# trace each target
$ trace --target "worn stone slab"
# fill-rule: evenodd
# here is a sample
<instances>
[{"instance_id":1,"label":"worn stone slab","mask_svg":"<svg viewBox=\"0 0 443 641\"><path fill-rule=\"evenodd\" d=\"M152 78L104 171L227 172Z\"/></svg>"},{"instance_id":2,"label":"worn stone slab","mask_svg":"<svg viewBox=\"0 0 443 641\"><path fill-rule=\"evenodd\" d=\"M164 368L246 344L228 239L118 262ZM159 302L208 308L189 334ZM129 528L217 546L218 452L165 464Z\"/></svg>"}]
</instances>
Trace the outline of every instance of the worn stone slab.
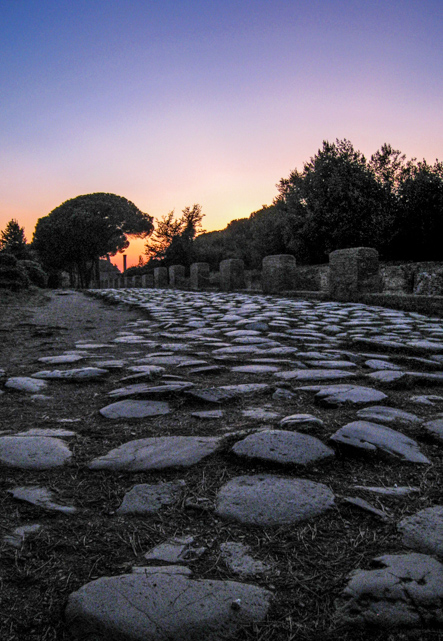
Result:
<instances>
[{"instance_id":1,"label":"worn stone slab","mask_svg":"<svg viewBox=\"0 0 443 641\"><path fill-rule=\"evenodd\" d=\"M269 390L269 385L264 383L252 383L248 384L245 384L222 386L210 388L195 388L188 391L185 393L199 400L214 403L221 403L224 401L228 401L242 396L259 394Z\"/></svg>"},{"instance_id":2,"label":"worn stone slab","mask_svg":"<svg viewBox=\"0 0 443 641\"><path fill-rule=\"evenodd\" d=\"M278 372L281 368L275 366L269 365L265 365L256 364L252 365L246 365L233 367L231 370L234 373L252 374L259 375Z\"/></svg>"},{"instance_id":3,"label":"worn stone slab","mask_svg":"<svg viewBox=\"0 0 443 641\"><path fill-rule=\"evenodd\" d=\"M328 407L336 407L343 404L360 404L381 401L387 398L387 395L375 389L362 386L352 385L341 384L337 385L313 386L306 386L297 388L301 390L317 392L315 397L319 403Z\"/></svg>"},{"instance_id":4,"label":"worn stone slab","mask_svg":"<svg viewBox=\"0 0 443 641\"><path fill-rule=\"evenodd\" d=\"M0 464L9 467L33 470L45 470L61 466L67 463L73 455L64 442L57 438L42 436L4 436L0 438Z\"/></svg>"},{"instance_id":5,"label":"worn stone slab","mask_svg":"<svg viewBox=\"0 0 443 641\"><path fill-rule=\"evenodd\" d=\"M123 400L109 405L101 409L100 410L100 414L106 418L111 419L119 419L123 418L128 419L137 419L153 417L168 414L170 410L169 404L165 402L159 401L127 400Z\"/></svg>"},{"instance_id":6,"label":"worn stone slab","mask_svg":"<svg viewBox=\"0 0 443 641\"><path fill-rule=\"evenodd\" d=\"M191 535L182 537L175 537L155 547L145 554L145 560L160 561L171 563L188 563L193 561L200 557L206 551L206 547L199 547L194 544L195 538Z\"/></svg>"},{"instance_id":7,"label":"worn stone slab","mask_svg":"<svg viewBox=\"0 0 443 641\"><path fill-rule=\"evenodd\" d=\"M390 425L390 424L410 426L415 425L419 425L422 421L416 415L397 408L382 406L372 406L370 407L361 409L357 413L358 418Z\"/></svg>"},{"instance_id":8,"label":"worn stone slab","mask_svg":"<svg viewBox=\"0 0 443 641\"><path fill-rule=\"evenodd\" d=\"M291 465L307 465L334 456L334 451L325 445L318 439L305 434L280 430L266 430L248 436L234 445L232 450L236 455L252 459L257 459Z\"/></svg>"},{"instance_id":9,"label":"worn stone slab","mask_svg":"<svg viewBox=\"0 0 443 641\"><path fill-rule=\"evenodd\" d=\"M65 364L77 362L84 359L83 355L77 354L62 354L64 355L41 357L37 360L40 362L50 364Z\"/></svg>"},{"instance_id":10,"label":"worn stone slab","mask_svg":"<svg viewBox=\"0 0 443 641\"><path fill-rule=\"evenodd\" d=\"M195 464L207 456L215 452L220 443L220 439L216 437L197 437L171 436L169 437L161 437L141 439L130 441L102 456L95 459L89 464L89 468L95 470L102 469L136 471L155 469L164 469L169 467L182 466L187 467Z\"/></svg>"},{"instance_id":11,"label":"worn stone slab","mask_svg":"<svg viewBox=\"0 0 443 641\"><path fill-rule=\"evenodd\" d=\"M57 380L69 382L77 382L88 381L106 376L109 372L105 369L93 367L87 367L83 368L79 368L68 370L45 370L32 374L32 377L37 379L52 380Z\"/></svg>"},{"instance_id":12,"label":"worn stone slab","mask_svg":"<svg viewBox=\"0 0 443 641\"><path fill-rule=\"evenodd\" d=\"M250 548L242 543L232 542L224 542L220 546L221 557L228 568L233 572L243 578L247 578L266 573L271 569L270 566L252 557L250 553Z\"/></svg>"},{"instance_id":13,"label":"worn stone slab","mask_svg":"<svg viewBox=\"0 0 443 641\"><path fill-rule=\"evenodd\" d=\"M221 410L210 410L206 411L194 412L191 415L194 417L201 419L208 420L220 419L223 418L223 411Z\"/></svg>"},{"instance_id":14,"label":"worn stone slab","mask_svg":"<svg viewBox=\"0 0 443 641\"><path fill-rule=\"evenodd\" d=\"M366 421L354 421L344 426L331 436L330 440L340 445L374 453L381 452L405 461L417 463L430 464L430 461L420 452L418 444L412 439L388 427Z\"/></svg>"},{"instance_id":15,"label":"worn stone slab","mask_svg":"<svg viewBox=\"0 0 443 641\"><path fill-rule=\"evenodd\" d=\"M258 421L269 422L273 422L281 416L275 412L269 410L264 408L249 408L242 411L242 416L251 420Z\"/></svg>"},{"instance_id":16,"label":"worn stone slab","mask_svg":"<svg viewBox=\"0 0 443 641\"><path fill-rule=\"evenodd\" d=\"M221 488L217 496L216 513L223 518L235 520L249 525L274 526L295 523L312 518L321 514L333 506L335 497L326 485L299 478L286 478L272 475L236 476Z\"/></svg>"},{"instance_id":17,"label":"worn stone slab","mask_svg":"<svg viewBox=\"0 0 443 641\"><path fill-rule=\"evenodd\" d=\"M135 384L113 390L108 393L108 396L112 398L146 397L159 396L164 396L176 394L193 387L195 383L189 382L179 381L177 382L166 383L155 386L150 386L143 383Z\"/></svg>"},{"instance_id":18,"label":"worn stone slab","mask_svg":"<svg viewBox=\"0 0 443 641\"><path fill-rule=\"evenodd\" d=\"M404 372L399 371L381 370L370 373L367 376L367 378L374 382L382 385L391 386L398 386L400 382L409 385L411 381L410 377Z\"/></svg>"},{"instance_id":19,"label":"worn stone slab","mask_svg":"<svg viewBox=\"0 0 443 641\"><path fill-rule=\"evenodd\" d=\"M343 497L343 501L363 511L370 513L375 516L386 522L390 521L390 517L383 511L375 507L367 501L358 497Z\"/></svg>"},{"instance_id":20,"label":"worn stone slab","mask_svg":"<svg viewBox=\"0 0 443 641\"><path fill-rule=\"evenodd\" d=\"M423 630L427 627L440 627L443 623L443 564L428 555L413 553L411 554L387 555L378 557L373 560L374 569L366 570L357 569L348 576L349 581L338 603L337 618L340 622L360 628L364 627L393 628L405 627Z\"/></svg>"},{"instance_id":21,"label":"worn stone slab","mask_svg":"<svg viewBox=\"0 0 443 641\"><path fill-rule=\"evenodd\" d=\"M355 373L344 370L308 368L309 369L299 369L275 373L275 377L285 380L312 381L333 380L355 377Z\"/></svg>"},{"instance_id":22,"label":"worn stone slab","mask_svg":"<svg viewBox=\"0 0 443 641\"><path fill-rule=\"evenodd\" d=\"M130 641L222 641L235 637L241 627L263 621L269 609L271 593L261 587L229 581L196 580L183 576L160 571L155 574L140 573L113 577L103 577L85 585L69 596L65 617L70 633L79 639L97 637Z\"/></svg>"},{"instance_id":23,"label":"worn stone slab","mask_svg":"<svg viewBox=\"0 0 443 641\"><path fill-rule=\"evenodd\" d=\"M384 487L355 485L354 488L357 489L388 496L393 497L401 497L407 495L411 493L415 493L420 492L420 488L416 487L404 486L400 486Z\"/></svg>"},{"instance_id":24,"label":"worn stone slab","mask_svg":"<svg viewBox=\"0 0 443 641\"><path fill-rule=\"evenodd\" d=\"M31 524L20 526L15 529L9 534L4 536L3 539L4 543L13 547L17 549L21 548L25 541L30 535L38 533L44 527L40 524L36 523L35 524Z\"/></svg>"},{"instance_id":25,"label":"worn stone slab","mask_svg":"<svg viewBox=\"0 0 443 641\"><path fill-rule=\"evenodd\" d=\"M116 513L121 514L133 513L140 514L148 514L158 512L163 506L174 504L181 496L185 483L182 479L177 481L166 482L155 484L140 484L136 485L128 492L124 496L121 506L117 509Z\"/></svg>"},{"instance_id":26,"label":"worn stone slab","mask_svg":"<svg viewBox=\"0 0 443 641\"><path fill-rule=\"evenodd\" d=\"M419 552L427 553L437 557L443 560L443 505L426 508L416 513L401 520L398 525L398 529L402 534L402 540L405 545Z\"/></svg>"},{"instance_id":27,"label":"worn stone slab","mask_svg":"<svg viewBox=\"0 0 443 641\"><path fill-rule=\"evenodd\" d=\"M6 388L14 391L31 393L36 394L47 388L47 383L42 380L37 380L33 378L29 377L12 377L7 379L5 385Z\"/></svg>"},{"instance_id":28,"label":"worn stone slab","mask_svg":"<svg viewBox=\"0 0 443 641\"><path fill-rule=\"evenodd\" d=\"M310 414L296 414L284 417L280 422L280 425L283 427L295 426L296 427L319 427L324 426L324 422L320 419Z\"/></svg>"},{"instance_id":29,"label":"worn stone slab","mask_svg":"<svg viewBox=\"0 0 443 641\"><path fill-rule=\"evenodd\" d=\"M425 422L422 426L424 430L434 437L443 442L443 418L439 418L429 421Z\"/></svg>"},{"instance_id":30,"label":"worn stone slab","mask_svg":"<svg viewBox=\"0 0 443 641\"><path fill-rule=\"evenodd\" d=\"M24 501L47 510L60 512L67 515L73 514L77 512L76 508L72 506L63 505L56 503L53 499L54 493L44 487L34 486L23 486L21 487L16 487L8 491L15 499Z\"/></svg>"}]
</instances>

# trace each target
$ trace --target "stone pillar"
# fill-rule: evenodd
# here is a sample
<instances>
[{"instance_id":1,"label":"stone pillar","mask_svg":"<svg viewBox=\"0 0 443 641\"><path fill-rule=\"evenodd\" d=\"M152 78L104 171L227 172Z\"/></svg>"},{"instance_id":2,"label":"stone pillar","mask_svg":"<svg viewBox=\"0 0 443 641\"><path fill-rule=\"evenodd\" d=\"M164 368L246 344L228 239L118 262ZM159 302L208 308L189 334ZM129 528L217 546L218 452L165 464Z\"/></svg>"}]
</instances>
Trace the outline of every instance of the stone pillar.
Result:
<instances>
[{"instance_id":1,"label":"stone pillar","mask_svg":"<svg viewBox=\"0 0 443 641\"><path fill-rule=\"evenodd\" d=\"M154 270L154 287L159 288L164 288L168 286L168 269L165 267L155 267Z\"/></svg>"},{"instance_id":2,"label":"stone pillar","mask_svg":"<svg viewBox=\"0 0 443 641\"><path fill-rule=\"evenodd\" d=\"M133 278L133 286L137 288L140 288L141 286L141 276L139 275L135 275Z\"/></svg>"},{"instance_id":3,"label":"stone pillar","mask_svg":"<svg viewBox=\"0 0 443 641\"><path fill-rule=\"evenodd\" d=\"M191 289L196 290L206 289L209 285L209 263L193 263L190 268L190 285Z\"/></svg>"},{"instance_id":4,"label":"stone pillar","mask_svg":"<svg viewBox=\"0 0 443 641\"><path fill-rule=\"evenodd\" d=\"M141 286L145 288L154 288L154 276L153 272L152 272L142 275L142 282Z\"/></svg>"},{"instance_id":5,"label":"stone pillar","mask_svg":"<svg viewBox=\"0 0 443 641\"><path fill-rule=\"evenodd\" d=\"M241 289L245 289L245 283L244 262L240 259L226 259L228 260L221 261L219 266L220 274L220 287L222 291L229 291Z\"/></svg>"},{"instance_id":6,"label":"stone pillar","mask_svg":"<svg viewBox=\"0 0 443 641\"><path fill-rule=\"evenodd\" d=\"M332 297L344 300L348 300L361 293L373 293L381 291L381 278L379 270L379 254L374 248L360 247L355 248L336 250L329 254L329 293Z\"/></svg>"},{"instance_id":7,"label":"stone pillar","mask_svg":"<svg viewBox=\"0 0 443 641\"><path fill-rule=\"evenodd\" d=\"M182 286L184 282L185 276L185 267L182 265L173 265L169 267L169 283L170 287L174 288L178 288Z\"/></svg>"},{"instance_id":8,"label":"stone pillar","mask_svg":"<svg viewBox=\"0 0 443 641\"><path fill-rule=\"evenodd\" d=\"M296 263L295 256L284 254L282 255L275 255L264 257L262 264L262 292L267 294L293 290L295 288L296 270Z\"/></svg>"}]
</instances>

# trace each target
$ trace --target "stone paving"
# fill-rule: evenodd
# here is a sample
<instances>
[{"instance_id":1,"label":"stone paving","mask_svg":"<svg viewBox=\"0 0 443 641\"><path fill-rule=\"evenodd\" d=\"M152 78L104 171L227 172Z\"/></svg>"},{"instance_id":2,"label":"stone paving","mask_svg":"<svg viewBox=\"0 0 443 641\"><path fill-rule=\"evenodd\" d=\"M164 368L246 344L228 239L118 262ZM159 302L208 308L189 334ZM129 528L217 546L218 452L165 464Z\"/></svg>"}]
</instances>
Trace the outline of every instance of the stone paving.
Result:
<instances>
[{"instance_id":1,"label":"stone paving","mask_svg":"<svg viewBox=\"0 0 443 641\"><path fill-rule=\"evenodd\" d=\"M299 527L351 505L357 514L389 522L397 532L399 548L378 551L371 568L355 567L335 604L334 620L337 626L395 628L443 629L443 499L434 503L395 522L383 498L406 502L421 491L407 479L419 479L442 458L443 398L437 387L443 385L443 321L421 315L361 305L306 301L241 294L123 289L95 291L93 295L109 302L124 303L139 312L139 318L105 342L79 342L63 354L41 354L33 369L24 376L8 376L8 363L2 363L3 395L27 395L31 401L43 403L58 389L101 381L98 421L122 430L118 445L89 458L76 431L76 418L64 417L70 429L30 429L12 434L4 424L0 433L0 463L13 479L14 470L32 470L32 483L8 488L18 505L25 501L41 509L41 523L25 523L4 535L4 544L19 549L53 522L44 516L54 512L74 520L83 508L60 501L55 490L35 483L39 470L70 469L81 451L86 473L124 474L127 490L116 513L122 517L153 515L168 506L213 513L221 522L247 528ZM189 532L146 551L144 565L136 564L129 573L95 579L69 595L65 613L66 627L75 638L105 638L133 640L234 639L243 626L265 622L279 594L272 577L272 564L256 557L242 540L227 540L216 545L214 562L231 574L225 581L194 575L193 562L214 552L198 544ZM244 473L229 477L216 490L214 501L204 495L186 498L186 482L178 476L167 482L131 483L131 473L197 469L222 450ZM346 497L334 490L334 469L348 459L357 459L363 472L369 460L406 469L392 486L358 483L359 478L349 478ZM160 433L156 421L174 419L178 433ZM132 425L147 426L145 437L130 438ZM344 410L349 419L336 425L335 413Z\"/></svg>"}]
</instances>

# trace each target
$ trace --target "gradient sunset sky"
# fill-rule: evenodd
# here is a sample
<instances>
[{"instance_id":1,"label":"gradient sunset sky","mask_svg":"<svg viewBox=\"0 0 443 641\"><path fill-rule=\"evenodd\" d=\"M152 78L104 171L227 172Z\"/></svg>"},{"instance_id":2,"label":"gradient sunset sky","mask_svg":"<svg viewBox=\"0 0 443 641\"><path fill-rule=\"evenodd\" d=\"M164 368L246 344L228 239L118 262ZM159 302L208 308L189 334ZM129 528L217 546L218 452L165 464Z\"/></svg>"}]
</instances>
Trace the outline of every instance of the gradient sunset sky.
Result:
<instances>
[{"instance_id":1,"label":"gradient sunset sky","mask_svg":"<svg viewBox=\"0 0 443 641\"><path fill-rule=\"evenodd\" d=\"M206 230L222 229L231 219L245 217L274 199L277 182L316 153L325 139L347 138L368 157L386 141L410 157L443 160L443 0L0 0L0 162L0 229L16 217L31 241L36 221L67 199L93 192L109 192L124 196L155 218L200 202ZM128 249L128 267L143 251L143 241L136 241ZM122 266L121 254L114 262Z\"/></svg>"}]
</instances>

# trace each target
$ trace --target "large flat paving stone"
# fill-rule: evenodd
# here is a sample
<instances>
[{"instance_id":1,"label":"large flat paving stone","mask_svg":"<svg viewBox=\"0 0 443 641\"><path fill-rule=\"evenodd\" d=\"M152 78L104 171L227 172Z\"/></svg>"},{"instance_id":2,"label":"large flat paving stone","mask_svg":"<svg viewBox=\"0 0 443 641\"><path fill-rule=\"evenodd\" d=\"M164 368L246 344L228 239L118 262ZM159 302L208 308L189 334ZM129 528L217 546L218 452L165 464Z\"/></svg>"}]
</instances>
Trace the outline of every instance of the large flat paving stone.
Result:
<instances>
[{"instance_id":1,"label":"large flat paving stone","mask_svg":"<svg viewBox=\"0 0 443 641\"><path fill-rule=\"evenodd\" d=\"M330 440L340 445L353 448L357 450L365 451L374 453L380 452L408 462L430 464L430 462L420 451L417 442L401 433L394 430L388 427L366 421L354 421L340 428L336 433L332 435Z\"/></svg>"},{"instance_id":2,"label":"large flat paving stone","mask_svg":"<svg viewBox=\"0 0 443 641\"><path fill-rule=\"evenodd\" d=\"M21 392L37 394L44 390L47 386L47 383L43 380L37 380L33 378L29 377L11 377L5 382L5 387L11 390Z\"/></svg>"},{"instance_id":3,"label":"large flat paving stone","mask_svg":"<svg viewBox=\"0 0 443 641\"><path fill-rule=\"evenodd\" d=\"M232 451L239 456L252 459L257 459L292 465L306 465L334 456L334 451L325 445L317 438L301 433L282 430L267 430L250 435L233 446Z\"/></svg>"},{"instance_id":4,"label":"large flat paving stone","mask_svg":"<svg viewBox=\"0 0 443 641\"><path fill-rule=\"evenodd\" d=\"M417 551L427 553L438 557L443 560L443 505L426 508L413 515L407 517L400 521L398 525L398 529L403 535L402 540L405 545Z\"/></svg>"},{"instance_id":5,"label":"large flat paving stone","mask_svg":"<svg viewBox=\"0 0 443 641\"><path fill-rule=\"evenodd\" d=\"M16 499L24 501L47 510L60 512L64 514L69 515L76 513L77 509L73 506L61 505L54 500L54 493L50 490L44 487L34 486L20 486L7 491Z\"/></svg>"},{"instance_id":6,"label":"large flat paving stone","mask_svg":"<svg viewBox=\"0 0 443 641\"><path fill-rule=\"evenodd\" d=\"M90 638L111 639L115 641L220 641L234 637L242 626L263 620L268 611L271 593L261 587L229 581L196 580L177 574L170 574L159 567L157 573L141 573L111 577L104 577L87 584L70 595L65 613L68 629L75 637L81 639Z\"/></svg>"},{"instance_id":7,"label":"large flat paving stone","mask_svg":"<svg viewBox=\"0 0 443 641\"><path fill-rule=\"evenodd\" d=\"M297 389L316 392L316 400L322 405L329 407L337 407L344 404L348 404L352 405L373 402L382 401L388 398L386 394L375 389L356 385L339 384L335 385L328 385L304 386Z\"/></svg>"},{"instance_id":8,"label":"large flat paving stone","mask_svg":"<svg viewBox=\"0 0 443 641\"><path fill-rule=\"evenodd\" d=\"M153 417L167 414L171 411L168 402L156 401L130 400L122 400L111 404L101 409L100 410L100 414L106 418L111 419L137 419Z\"/></svg>"},{"instance_id":9,"label":"large flat paving stone","mask_svg":"<svg viewBox=\"0 0 443 641\"><path fill-rule=\"evenodd\" d=\"M154 513L160 510L163 506L172 504L177 501L182 493L185 482L180 480L178 481L165 482L156 484L139 484L134 486L130 491L125 494L121 505L117 510L118 514L134 513L139 514L145 514Z\"/></svg>"},{"instance_id":10,"label":"large flat paving stone","mask_svg":"<svg viewBox=\"0 0 443 641\"><path fill-rule=\"evenodd\" d=\"M439 626L443 625L443 565L431 556L415 553L410 554L386 555L373 559L374 569L353 571L349 576L349 582L337 604L338 608L338 620L356 627L374 627L383 628L414 627L421 628Z\"/></svg>"},{"instance_id":11,"label":"large flat paving stone","mask_svg":"<svg viewBox=\"0 0 443 641\"><path fill-rule=\"evenodd\" d=\"M220 443L220 439L216 437L194 437L173 436L167 437L148 438L130 441L111 451L104 456L94 459L89 465L89 469L96 469L138 471L154 469L164 469L169 467L182 466L187 467L195 464L207 456L215 452Z\"/></svg>"},{"instance_id":12,"label":"large flat paving stone","mask_svg":"<svg viewBox=\"0 0 443 641\"><path fill-rule=\"evenodd\" d=\"M61 466L68 462L73 455L65 443L61 439L45 436L5 436L0 438L0 465L22 469L37 470L45 470Z\"/></svg>"},{"instance_id":13,"label":"large flat paving stone","mask_svg":"<svg viewBox=\"0 0 443 641\"><path fill-rule=\"evenodd\" d=\"M105 377L109 372L105 369L93 367L85 367L83 368L78 368L67 370L44 370L33 374L32 377L36 379L51 380L55 380L67 382L82 382Z\"/></svg>"},{"instance_id":14,"label":"large flat paving stone","mask_svg":"<svg viewBox=\"0 0 443 641\"><path fill-rule=\"evenodd\" d=\"M361 409L356 413L359 418L384 424L392 424L409 426L414 425L418 425L422 422L416 415L397 408L382 406L372 406L370 407Z\"/></svg>"},{"instance_id":15,"label":"large flat paving stone","mask_svg":"<svg viewBox=\"0 0 443 641\"><path fill-rule=\"evenodd\" d=\"M275 377L287 380L310 381L334 380L355 377L354 373L345 370L333 369L319 369L313 368L311 369L299 369L274 373Z\"/></svg>"},{"instance_id":16,"label":"large flat paving stone","mask_svg":"<svg viewBox=\"0 0 443 641\"><path fill-rule=\"evenodd\" d=\"M272 475L236 476L221 488L217 496L216 511L221 517L234 520L251 525L274 526L295 523L312 518L321 514L334 505L334 494L326 485L303 479L295 478L286 478Z\"/></svg>"}]
</instances>

